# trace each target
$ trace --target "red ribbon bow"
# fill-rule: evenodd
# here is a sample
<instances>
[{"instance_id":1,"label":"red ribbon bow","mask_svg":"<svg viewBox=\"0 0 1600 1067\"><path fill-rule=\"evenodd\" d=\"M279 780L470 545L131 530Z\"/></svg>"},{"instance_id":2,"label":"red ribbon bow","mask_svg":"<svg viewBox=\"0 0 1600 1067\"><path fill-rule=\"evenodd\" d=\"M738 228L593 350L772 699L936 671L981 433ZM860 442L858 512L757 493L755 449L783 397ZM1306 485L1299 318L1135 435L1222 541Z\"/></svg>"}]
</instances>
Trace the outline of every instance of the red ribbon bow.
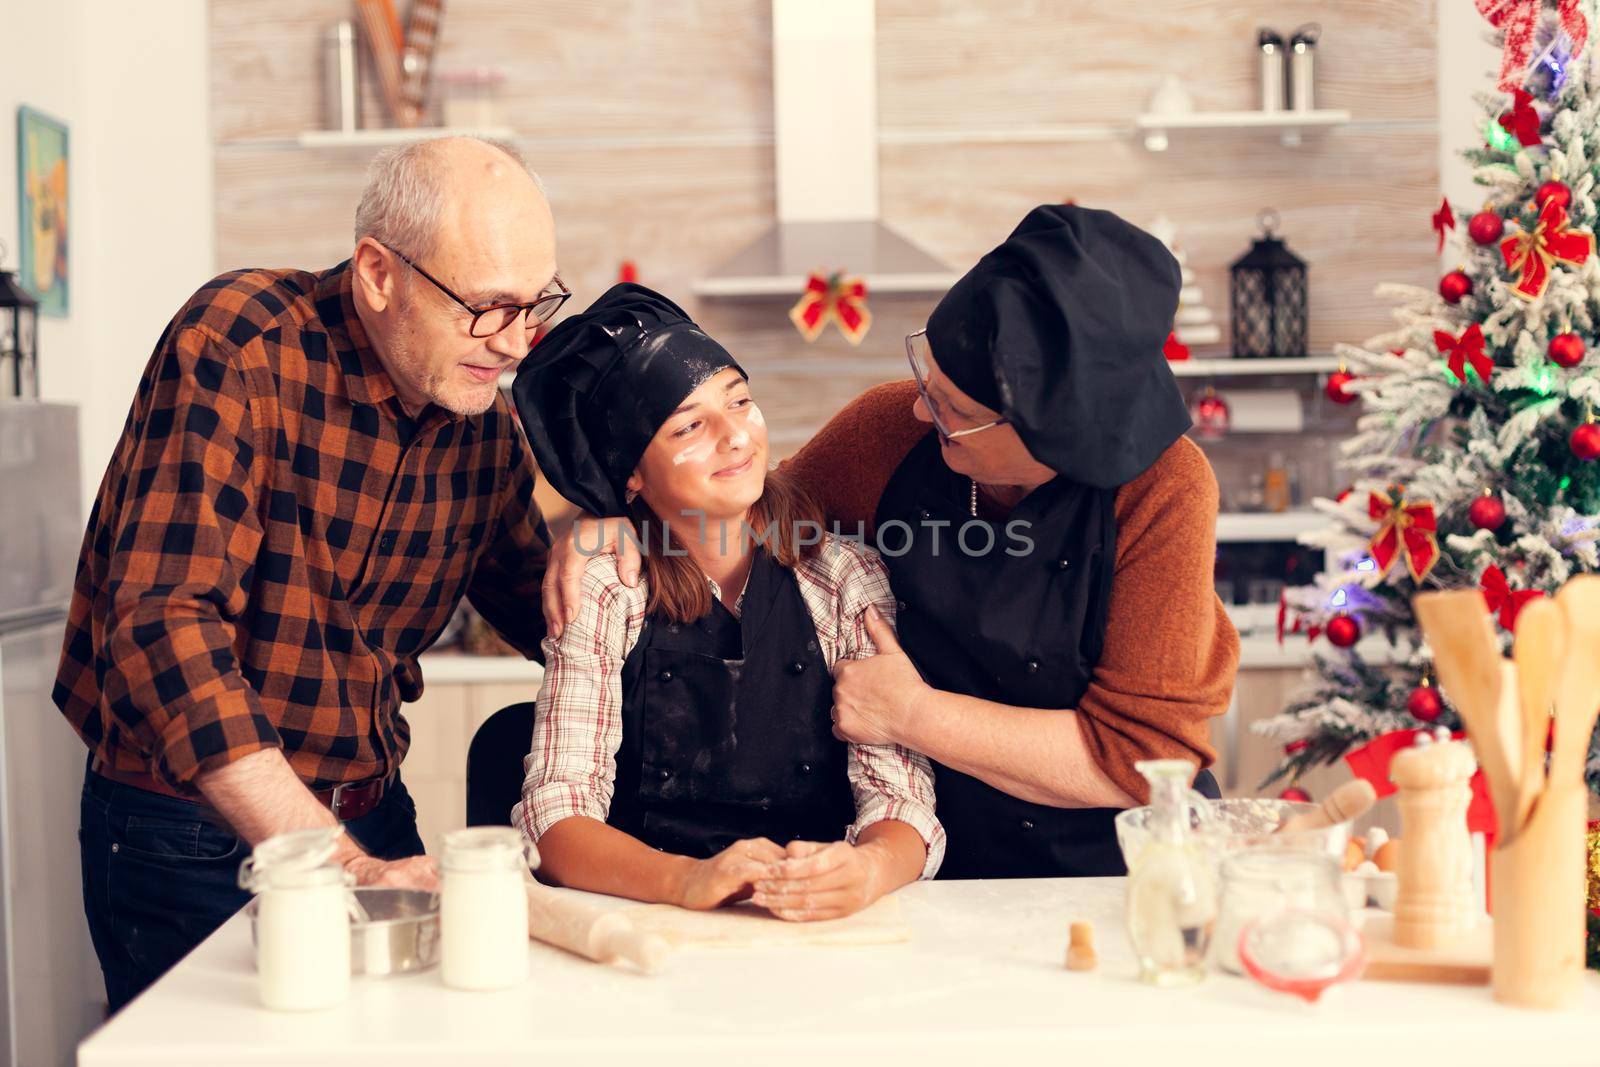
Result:
<instances>
[{"instance_id":1,"label":"red ribbon bow","mask_svg":"<svg viewBox=\"0 0 1600 1067\"><path fill-rule=\"evenodd\" d=\"M1545 596L1543 592L1536 590L1511 590L1503 572L1498 566L1490 565L1482 574L1480 584L1490 611L1498 612L1498 620L1502 628L1514 634L1517 617L1524 606L1530 601Z\"/></svg>"},{"instance_id":2,"label":"red ribbon bow","mask_svg":"<svg viewBox=\"0 0 1600 1067\"><path fill-rule=\"evenodd\" d=\"M1369 516L1380 524L1370 543L1370 550L1380 576L1386 575L1397 558L1403 555L1413 580L1420 584L1440 558L1436 537L1437 524L1433 506L1427 503L1407 505L1402 497L1394 501L1385 493L1371 492L1369 496Z\"/></svg>"},{"instance_id":3,"label":"red ribbon bow","mask_svg":"<svg viewBox=\"0 0 1600 1067\"><path fill-rule=\"evenodd\" d=\"M1476 0L1476 7L1492 26L1504 32L1505 38L1498 86L1503 92L1518 88L1523 80L1530 58L1544 4L1542 0ZM1587 23L1580 9L1579 0L1558 0L1557 9L1561 28L1571 40L1574 55L1580 49L1587 37Z\"/></svg>"},{"instance_id":4,"label":"red ribbon bow","mask_svg":"<svg viewBox=\"0 0 1600 1067\"><path fill-rule=\"evenodd\" d=\"M1457 226L1455 218L1447 198L1443 198L1440 207L1432 216L1432 226L1438 236L1438 247L1436 251L1442 251L1446 229L1453 229Z\"/></svg>"},{"instance_id":5,"label":"red ribbon bow","mask_svg":"<svg viewBox=\"0 0 1600 1067\"><path fill-rule=\"evenodd\" d=\"M804 291L790 312L790 318L807 342L813 342L832 320L838 324L840 331L853 346L859 344L871 327L871 314L866 305L867 286L860 278L848 278L840 271L826 277L813 271L809 277Z\"/></svg>"},{"instance_id":6,"label":"red ribbon bow","mask_svg":"<svg viewBox=\"0 0 1600 1067\"><path fill-rule=\"evenodd\" d=\"M1532 107L1532 96L1521 88L1513 90L1513 102L1511 110L1501 115L1497 121L1507 133L1516 138L1520 145L1527 147L1541 144L1540 119L1537 111Z\"/></svg>"},{"instance_id":7,"label":"red ribbon bow","mask_svg":"<svg viewBox=\"0 0 1600 1067\"><path fill-rule=\"evenodd\" d=\"M1513 291L1523 298L1531 300L1539 298L1548 286L1552 262L1573 266L1582 265L1594 251L1595 242L1593 233L1569 228L1566 209L1553 198L1546 200L1539 213L1538 223L1532 231L1524 231L1501 241L1500 249L1509 267L1522 273Z\"/></svg>"},{"instance_id":8,"label":"red ribbon bow","mask_svg":"<svg viewBox=\"0 0 1600 1067\"><path fill-rule=\"evenodd\" d=\"M1485 352L1485 339L1479 324L1473 322L1458 339L1443 331L1434 331L1434 342L1440 354L1447 357L1450 371L1461 382L1466 382L1465 372L1468 362L1486 386L1489 382L1493 364Z\"/></svg>"}]
</instances>

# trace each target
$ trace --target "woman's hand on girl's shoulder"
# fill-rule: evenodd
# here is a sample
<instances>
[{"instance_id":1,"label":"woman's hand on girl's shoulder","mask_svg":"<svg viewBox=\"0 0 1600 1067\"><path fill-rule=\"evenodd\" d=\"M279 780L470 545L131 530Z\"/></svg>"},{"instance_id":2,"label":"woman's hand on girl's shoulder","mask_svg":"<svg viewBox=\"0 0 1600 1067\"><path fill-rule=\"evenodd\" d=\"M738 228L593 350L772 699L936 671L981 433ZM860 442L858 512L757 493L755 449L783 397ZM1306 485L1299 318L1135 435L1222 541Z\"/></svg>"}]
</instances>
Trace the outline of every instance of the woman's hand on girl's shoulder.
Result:
<instances>
[{"instance_id":1,"label":"woman's hand on girl's shoulder","mask_svg":"<svg viewBox=\"0 0 1600 1067\"><path fill-rule=\"evenodd\" d=\"M573 521L565 535L557 538L552 545L541 585L541 608L550 638L558 638L566 625L576 618L582 598L582 580L590 560L599 555L616 555L618 574L624 584L633 588L637 583L642 564L637 538L632 535L631 520L624 517L599 518L580 513Z\"/></svg>"}]
</instances>

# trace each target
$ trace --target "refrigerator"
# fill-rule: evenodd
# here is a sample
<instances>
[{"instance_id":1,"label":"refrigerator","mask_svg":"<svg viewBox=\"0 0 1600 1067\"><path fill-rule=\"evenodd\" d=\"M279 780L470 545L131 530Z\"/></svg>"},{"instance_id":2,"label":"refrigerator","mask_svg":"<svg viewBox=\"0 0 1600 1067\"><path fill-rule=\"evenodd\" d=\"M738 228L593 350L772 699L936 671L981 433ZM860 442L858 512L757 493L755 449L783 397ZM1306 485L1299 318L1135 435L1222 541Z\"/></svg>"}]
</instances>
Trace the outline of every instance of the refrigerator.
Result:
<instances>
[{"instance_id":1,"label":"refrigerator","mask_svg":"<svg viewBox=\"0 0 1600 1067\"><path fill-rule=\"evenodd\" d=\"M21 400L0 402L0 1063L12 1067L49 1067L74 1063L76 1043L104 1017L104 990L83 915L77 838L78 814L86 748L50 700L83 528L81 515L77 410L73 406Z\"/></svg>"}]
</instances>

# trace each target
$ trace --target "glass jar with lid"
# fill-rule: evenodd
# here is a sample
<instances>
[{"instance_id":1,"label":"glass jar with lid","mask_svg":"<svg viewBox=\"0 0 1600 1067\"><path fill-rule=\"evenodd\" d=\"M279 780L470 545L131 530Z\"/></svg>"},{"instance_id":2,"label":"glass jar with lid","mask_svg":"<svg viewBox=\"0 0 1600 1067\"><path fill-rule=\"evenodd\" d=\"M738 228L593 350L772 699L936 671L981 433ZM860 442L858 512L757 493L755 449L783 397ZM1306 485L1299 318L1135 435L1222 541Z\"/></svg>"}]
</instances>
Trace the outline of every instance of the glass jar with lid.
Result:
<instances>
[{"instance_id":1,"label":"glass jar with lid","mask_svg":"<svg viewBox=\"0 0 1600 1067\"><path fill-rule=\"evenodd\" d=\"M441 860L441 910L440 923L442 979L450 987L468 990L504 989L527 980L529 930L525 882L535 857L532 846L516 828L484 826L456 830L445 836Z\"/></svg>"}]
</instances>

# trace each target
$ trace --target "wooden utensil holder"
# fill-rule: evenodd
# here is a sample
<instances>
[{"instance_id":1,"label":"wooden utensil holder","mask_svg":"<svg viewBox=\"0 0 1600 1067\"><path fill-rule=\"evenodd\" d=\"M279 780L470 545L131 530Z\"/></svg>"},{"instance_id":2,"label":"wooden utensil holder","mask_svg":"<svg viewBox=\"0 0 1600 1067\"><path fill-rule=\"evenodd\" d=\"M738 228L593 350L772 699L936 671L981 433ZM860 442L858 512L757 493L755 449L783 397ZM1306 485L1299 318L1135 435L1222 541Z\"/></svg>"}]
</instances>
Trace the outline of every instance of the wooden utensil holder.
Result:
<instances>
[{"instance_id":1,"label":"wooden utensil holder","mask_svg":"<svg viewBox=\"0 0 1600 1067\"><path fill-rule=\"evenodd\" d=\"M1524 829L1504 847L1496 847L1491 856L1494 949L1491 987L1495 1001L1526 1008L1553 1010L1570 1005L1580 993L1583 975L1585 895L1584 838L1587 793L1581 783L1564 785L1552 784L1541 794Z\"/></svg>"}]
</instances>

